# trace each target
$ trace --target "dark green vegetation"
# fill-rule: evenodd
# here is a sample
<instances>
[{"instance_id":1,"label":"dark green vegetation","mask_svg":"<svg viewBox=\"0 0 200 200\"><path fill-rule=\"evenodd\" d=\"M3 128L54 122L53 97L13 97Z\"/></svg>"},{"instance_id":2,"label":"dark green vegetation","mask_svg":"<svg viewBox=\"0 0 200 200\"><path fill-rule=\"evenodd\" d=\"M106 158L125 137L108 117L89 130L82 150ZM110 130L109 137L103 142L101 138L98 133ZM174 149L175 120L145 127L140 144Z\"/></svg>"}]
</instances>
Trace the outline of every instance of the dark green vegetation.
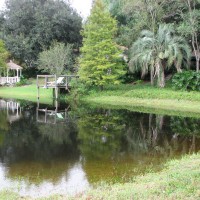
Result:
<instances>
[{"instance_id":1,"label":"dark green vegetation","mask_svg":"<svg viewBox=\"0 0 200 200\"><path fill-rule=\"evenodd\" d=\"M175 74L172 80L173 88L177 90L194 91L200 91L200 73L193 71L189 70L181 73Z\"/></svg>"},{"instance_id":2,"label":"dark green vegetation","mask_svg":"<svg viewBox=\"0 0 200 200\"><path fill-rule=\"evenodd\" d=\"M9 55L9 52L5 49L5 45L3 41L1 39L0 42L0 77L3 72L5 75L6 69L6 62Z\"/></svg>"},{"instance_id":3,"label":"dark green vegetation","mask_svg":"<svg viewBox=\"0 0 200 200\"><path fill-rule=\"evenodd\" d=\"M6 3L6 10L1 13L1 37L5 42L7 48L15 59L22 63L26 67L30 67L37 66L36 62L38 58L38 54L44 50L48 49L54 40L60 42L74 44L74 48L78 48L81 43L81 35L80 37L81 23L82 19L70 6L63 1L57 0L56 1L52 0L33 0L35 1L27 0L20 1L16 0L7 0Z\"/></svg>"},{"instance_id":4,"label":"dark green vegetation","mask_svg":"<svg viewBox=\"0 0 200 200\"><path fill-rule=\"evenodd\" d=\"M117 18L119 27L119 31L116 40L120 45L124 45L129 48L136 45L135 40L136 42L142 31L147 30L143 36L144 42L149 43L145 40L149 37L144 37L150 30L152 36L159 32L159 28L161 24L170 24L171 27L174 26L174 30L173 34L166 36L164 31L161 35L164 40L167 40L168 36L173 38L176 34L183 42L184 38L190 46L193 53L192 64L194 69L199 70L199 49L200 44L199 41L200 13L199 15L200 4L198 0L165 0L161 2L160 0L143 0L139 1L135 0L118 0L114 1L110 0L104 0L109 7L111 14ZM159 48L153 54L154 59L150 61L149 57L147 52L143 52L143 56L141 55L139 60L140 64L141 71L148 71L147 69L151 66L155 67L158 60L165 59L159 64L165 68L163 70L167 73L172 72L172 70L167 69L166 62L174 60L175 62L167 67L173 67L179 65L178 68L183 68L183 62L179 63L176 62L182 58L185 59L183 52L176 51L177 55L173 57L170 51L179 43L174 43L175 46L167 50L167 48L167 46L163 47L166 49L162 54L157 53L157 51L163 52L163 48ZM153 52L154 49L156 49L158 42L161 41L161 37L155 37L155 46L149 44L148 48ZM151 71L151 77L155 77L156 73ZM131 56L130 56L130 60L136 58ZM170 60L167 59L171 56ZM148 61L148 65L146 64Z\"/></svg>"}]
</instances>

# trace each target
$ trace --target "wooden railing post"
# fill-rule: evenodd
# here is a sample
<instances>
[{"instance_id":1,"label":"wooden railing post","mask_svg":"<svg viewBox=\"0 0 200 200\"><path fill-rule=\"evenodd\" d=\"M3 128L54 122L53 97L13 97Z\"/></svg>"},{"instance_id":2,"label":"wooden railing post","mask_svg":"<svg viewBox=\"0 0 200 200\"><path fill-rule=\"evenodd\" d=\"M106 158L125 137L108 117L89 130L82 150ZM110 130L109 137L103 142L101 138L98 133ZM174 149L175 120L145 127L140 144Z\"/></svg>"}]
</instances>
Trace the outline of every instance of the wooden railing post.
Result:
<instances>
[{"instance_id":1,"label":"wooden railing post","mask_svg":"<svg viewBox=\"0 0 200 200\"><path fill-rule=\"evenodd\" d=\"M47 88L47 76L45 76L45 88Z\"/></svg>"},{"instance_id":2,"label":"wooden railing post","mask_svg":"<svg viewBox=\"0 0 200 200\"><path fill-rule=\"evenodd\" d=\"M39 78L37 74L37 82L36 80L37 88L39 86L38 83L39 83L38 78Z\"/></svg>"}]
</instances>

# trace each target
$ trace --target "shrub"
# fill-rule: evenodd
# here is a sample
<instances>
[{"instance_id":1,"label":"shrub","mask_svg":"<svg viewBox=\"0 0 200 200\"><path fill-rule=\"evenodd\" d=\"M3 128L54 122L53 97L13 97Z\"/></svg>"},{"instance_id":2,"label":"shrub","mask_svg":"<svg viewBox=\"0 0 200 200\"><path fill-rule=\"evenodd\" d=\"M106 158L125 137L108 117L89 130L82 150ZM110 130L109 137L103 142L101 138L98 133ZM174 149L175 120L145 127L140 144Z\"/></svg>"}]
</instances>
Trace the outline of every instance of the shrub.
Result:
<instances>
[{"instance_id":1,"label":"shrub","mask_svg":"<svg viewBox=\"0 0 200 200\"><path fill-rule=\"evenodd\" d=\"M20 82L18 82L17 81L16 86L20 86L28 84L27 83L27 79L23 76L20 77Z\"/></svg>"},{"instance_id":2,"label":"shrub","mask_svg":"<svg viewBox=\"0 0 200 200\"><path fill-rule=\"evenodd\" d=\"M178 89L190 91L200 91L200 72L197 72L189 70L190 71L183 71L182 73L178 73L174 75L172 81L172 85L174 89Z\"/></svg>"}]
</instances>

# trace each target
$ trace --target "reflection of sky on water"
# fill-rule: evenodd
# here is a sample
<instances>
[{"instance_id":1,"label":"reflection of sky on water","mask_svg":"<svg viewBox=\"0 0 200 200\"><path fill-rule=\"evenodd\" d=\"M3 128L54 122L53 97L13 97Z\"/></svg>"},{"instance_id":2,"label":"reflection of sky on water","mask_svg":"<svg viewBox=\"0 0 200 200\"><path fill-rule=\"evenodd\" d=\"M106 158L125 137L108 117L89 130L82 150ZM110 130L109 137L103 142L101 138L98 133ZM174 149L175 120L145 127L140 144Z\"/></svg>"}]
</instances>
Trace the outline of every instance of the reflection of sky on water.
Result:
<instances>
[{"instance_id":1,"label":"reflection of sky on water","mask_svg":"<svg viewBox=\"0 0 200 200\"><path fill-rule=\"evenodd\" d=\"M9 178L7 178L7 168L0 163L0 184L1 182L0 190L3 190L8 189L18 193L22 196L39 197L43 197L49 195L57 194L61 195L63 194L72 195L83 192L84 191L89 188L89 183L86 176L81 164L79 162L75 164L69 169L69 170L62 175L57 183L47 182L49 181L44 181L40 184L36 185L37 184L31 184L24 180L13 180Z\"/></svg>"}]
</instances>

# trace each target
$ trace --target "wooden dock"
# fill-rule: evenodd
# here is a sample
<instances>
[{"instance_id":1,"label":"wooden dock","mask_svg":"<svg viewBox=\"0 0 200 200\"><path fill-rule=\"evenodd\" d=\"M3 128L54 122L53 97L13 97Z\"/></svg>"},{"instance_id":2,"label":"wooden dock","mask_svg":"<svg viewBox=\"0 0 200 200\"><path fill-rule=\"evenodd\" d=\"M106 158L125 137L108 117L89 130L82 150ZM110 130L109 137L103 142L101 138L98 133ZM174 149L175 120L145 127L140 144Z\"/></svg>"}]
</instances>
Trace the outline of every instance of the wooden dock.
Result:
<instances>
[{"instance_id":1,"label":"wooden dock","mask_svg":"<svg viewBox=\"0 0 200 200\"><path fill-rule=\"evenodd\" d=\"M80 77L76 75L62 75L58 76L54 75L37 75L37 94L38 100L40 97L40 88L49 89L47 88L52 88L55 99L58 99L58 96L60 92L60 89L64 89L68 92L70 92L72 80L76 80Z\"/></svg>"}]
</instances>

